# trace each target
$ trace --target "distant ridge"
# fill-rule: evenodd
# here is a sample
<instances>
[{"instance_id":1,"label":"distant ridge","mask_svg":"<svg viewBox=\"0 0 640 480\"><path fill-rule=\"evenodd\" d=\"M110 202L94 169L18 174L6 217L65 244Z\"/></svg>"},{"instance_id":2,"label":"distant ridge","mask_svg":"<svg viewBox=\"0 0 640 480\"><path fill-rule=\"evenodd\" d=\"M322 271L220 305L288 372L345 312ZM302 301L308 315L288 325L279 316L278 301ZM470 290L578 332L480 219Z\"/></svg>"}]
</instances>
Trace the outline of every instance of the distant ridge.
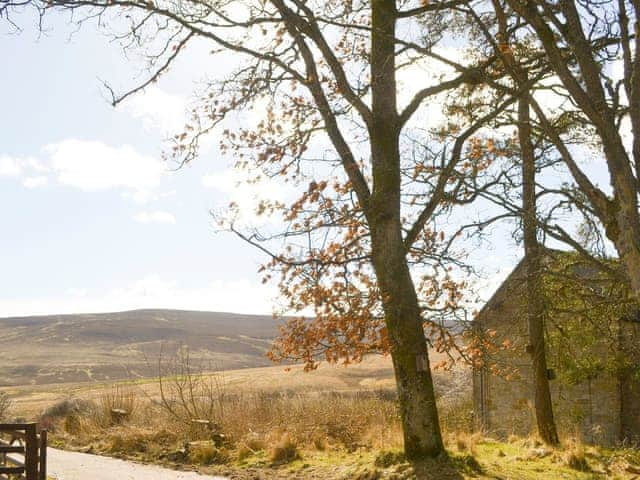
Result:
<instances>
[{"instance_id":1,"label":"distant ridge","mask_svg":"<svg viewBox=\"0 0 640 480\"><path fill-rule=\"evenodd\" d=\"M187 345L194 357L205 360L220 369L232 369L270 365L266 353L277 333L278 321L269 315L256 315L216 312L158 309L141 309L128 311L107 313L46 315L0 318L0 386L109 380L137 376L153 375L145 358L156 358L162 345L163 353L170 356L180 345Z\"/></svg>"}]
</instances>

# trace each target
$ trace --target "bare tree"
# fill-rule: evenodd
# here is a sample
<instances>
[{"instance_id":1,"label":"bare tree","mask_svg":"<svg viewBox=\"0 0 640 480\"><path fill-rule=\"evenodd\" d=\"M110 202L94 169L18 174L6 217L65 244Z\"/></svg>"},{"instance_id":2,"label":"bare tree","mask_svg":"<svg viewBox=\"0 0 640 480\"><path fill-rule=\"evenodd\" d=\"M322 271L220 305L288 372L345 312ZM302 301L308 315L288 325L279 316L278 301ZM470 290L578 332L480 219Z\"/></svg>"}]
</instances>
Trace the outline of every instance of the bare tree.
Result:
<instances>
[{"instance_id":1,"label":"bare tree","mask_svg":"<svg viewBox=\"0 0 640 480\"><path fill-rule=\"evenodd\" d=\"M636 1L618 0L599 1L583 0L524 2L517 0L507 0L507 5L526 21L526 28L535 34L534 41L546 54L550 66L564 88L564 92L575 106L574 112L566 112L554 119L550 118L536 101L531 104L548 138L554 143L579 187L592 206L594 213L603 225L609 240L615 245L636 297L640 294L640 216L637 202L640 166L640 63L638 47L638 10L640 6ZM596 144L606 160L612 188L612 197L596 185L582 169L575 155L581 151L569 147L562 133L567 114L593 132ZM627 119L630 125L631 148L626 144L624 131ZM623 73L618 81L613 74L617 64L621 64Z\"/></svg>"},{"instance_id":2,"label":"bare tree","mask_svg":"<svg viewBox=\"0 0 640 480\"><path fill-rule=\"evenodd\" d=\"M496 56L479 56L471 63L445 57L436 47L447 39L449 25L464 25L468 14L454 9L465 2L456 0L433 2L412 1L194 0L33 0L41 14L52 8L72 12L74 21L85 23L93 19L113 33L126 49L143 49L147 54L149 78L122 94L112 92L114 106L159 79L194 40L210 42L213 54L232 54L242 61L230 77L214 78L201 92L185 132L174 136L173 154L179 162L189 162L198 155L201 136L224 124L223 149L236 155L238 166L250 169L259 177L301 186L301 197L290 206L274 201L261 202L258 213L281 215L285 228L269 235L241 228L232 219L223 219L224 226L267 253L271 259L264 269L267 280L275 272L289 307L295 310L314 309L314 319L289 322L273 356L302 359L311 367L320 352L330 361L358 361L366 351L389 351L393 360L401 410L406 454L410 459L438 456L443 450L424 326L440 332L438 348L451 344L449 336L432 318L456 310L464 288L451 271L460 266L436 220L457 205L473 202L475 195L469 185L482 192L486 160L480 153L479 130L515 101L519 93L503 92L488 97L473 88L495 73L491 68ZM424 110L438 96L456 90L470 99L462 111L454 113L442 129L433 126ZM264 119L253 126L233 124L227 120L231 113L251 110L258 105L267 105ZM420 67L430 69L445 67L449 73L424 82L415 76ZM2 0L2 14L10 15L17 4Z\"/></svg>"}]
</instances>

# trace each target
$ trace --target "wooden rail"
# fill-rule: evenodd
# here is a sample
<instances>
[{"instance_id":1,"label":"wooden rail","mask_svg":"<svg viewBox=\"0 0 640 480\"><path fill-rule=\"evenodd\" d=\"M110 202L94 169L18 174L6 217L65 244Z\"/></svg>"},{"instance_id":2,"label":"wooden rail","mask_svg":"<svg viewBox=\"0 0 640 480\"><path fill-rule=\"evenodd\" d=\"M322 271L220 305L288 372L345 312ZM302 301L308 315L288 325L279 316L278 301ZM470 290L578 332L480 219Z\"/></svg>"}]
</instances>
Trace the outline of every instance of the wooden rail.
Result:
<instances>
[{"instance_id":1,"label":"wooden rail","mask_svg":"<svg viewBox=\"0 0 640 480\"><path fill-rule=\"evenodd\" d=\"M27 480L46 480L46 460L47 432L43 429L38 435L36 423L27 423L25 424L0 424L0 479L17 478Z\"/></svg>"}]
</instances>

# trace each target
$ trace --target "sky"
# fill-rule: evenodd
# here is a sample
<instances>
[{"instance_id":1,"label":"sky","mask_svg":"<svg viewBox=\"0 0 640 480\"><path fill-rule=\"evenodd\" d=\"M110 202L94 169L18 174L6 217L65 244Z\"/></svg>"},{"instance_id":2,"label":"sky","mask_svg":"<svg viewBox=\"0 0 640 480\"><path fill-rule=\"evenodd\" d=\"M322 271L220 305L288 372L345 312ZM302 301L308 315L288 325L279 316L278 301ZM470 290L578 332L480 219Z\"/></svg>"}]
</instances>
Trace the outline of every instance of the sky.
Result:
<instances>
[{"instance_id":1,"label":"sky","mask_svg":"<svg viewBox=\"0 0 640 480\"><path fill-rule=\"evenodd\" d=\"M182 126L194 83L202 79L201 63L186 57L173 74L120 107L111 108L101 80L122 89L135 84L141 73L141 63L123 58L120 48L89 27L74 34L64 18L49 18L47 33L40 36L31 16L18 17L23 31L17 35L0 29L0 52L3 62L0 87L0 316L107 311L152 307L261 313L271 313L276 304L274 287L261 285L257 270L264 257L229 234L217 233L209 213L237 197L251 196L250 186L238 189L229 168L231 160L220 156L214 147L208 148L197 162L178 170L161 159L164 139Z\"/></svg>"},{"instance_id":2,"label":"sky","mask_svg":"<svg viewBox=\"0 0 640 480\"><path fill-rule=\"evenodd\" d=\"M135 58L125 58L119 46L88 26L73 34L73 28L62 15L49 17L45 34L39 33L34 18L25 15L16 19L23 29L18 35L0 24L0 54L4 68L0 78L0 316L111 311L139 308L173 308L270 314L278 305L274 286L261 284L257 269L265 257L227 232L216 232L210 213L233 200L246 203L255 194L249 186L237 187L231 168L231 159L219 154L215 133L197 161L180 169L160 159L166 137L181 128L194 86L210 71L227 70L231 65L205 64L197 47L185 55L164 79L113 109L101 81L107 81L118 92L135 85L144 73ZM477 254L487 279L482 289L490 294L522 254L505 236L501 243Z\"/></svg>"}]
</instances>

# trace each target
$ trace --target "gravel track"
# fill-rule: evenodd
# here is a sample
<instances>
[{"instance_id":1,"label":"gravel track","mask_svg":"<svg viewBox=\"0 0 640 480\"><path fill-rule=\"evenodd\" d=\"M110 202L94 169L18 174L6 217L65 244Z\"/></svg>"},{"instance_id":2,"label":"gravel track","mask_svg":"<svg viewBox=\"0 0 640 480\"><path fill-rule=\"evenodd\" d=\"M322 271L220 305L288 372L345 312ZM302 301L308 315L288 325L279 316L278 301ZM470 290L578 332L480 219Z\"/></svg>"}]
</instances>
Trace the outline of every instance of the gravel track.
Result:
<instances>
[{"instance_id":1,"label":"gravel track","mask_svg":"<svg viewBox=\"0 0 640 480\"><path fill-rule=\"evenodd\" d=\"M55 480L191 480L226 480L225 477L201 475L194 472L186 472L173 470L151 465L145 465L118 459L82 453L65 451L47 448L48 463L48 475Z\"/></svg>"}]
</instances>

